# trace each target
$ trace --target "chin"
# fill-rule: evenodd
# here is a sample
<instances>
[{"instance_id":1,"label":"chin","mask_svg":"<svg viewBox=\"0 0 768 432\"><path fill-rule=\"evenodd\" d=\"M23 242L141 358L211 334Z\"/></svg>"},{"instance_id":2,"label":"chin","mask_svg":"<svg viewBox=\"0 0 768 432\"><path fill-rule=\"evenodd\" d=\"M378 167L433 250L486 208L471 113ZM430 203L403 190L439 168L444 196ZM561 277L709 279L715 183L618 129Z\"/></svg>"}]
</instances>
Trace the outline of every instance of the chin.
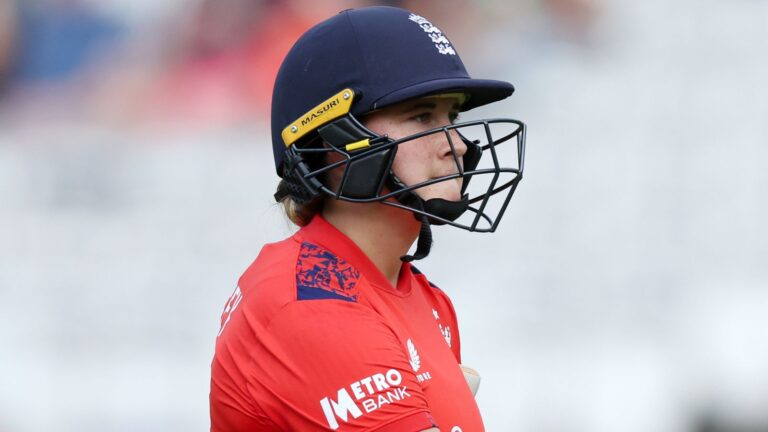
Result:
<instances>
[{"instance_id":1,"label":"chin","mask_svg":"<svg viewBox=\"0 0 768 432\"><path fill-rule=\"evenodd\" d=\"M419 196L426 201L432 199L442 199L448 201L460 201L461 199L460 189L448 188L442 188L439 190L435 190L425 191L425 193L419 193Z\"/></svg>"}]
</instances>

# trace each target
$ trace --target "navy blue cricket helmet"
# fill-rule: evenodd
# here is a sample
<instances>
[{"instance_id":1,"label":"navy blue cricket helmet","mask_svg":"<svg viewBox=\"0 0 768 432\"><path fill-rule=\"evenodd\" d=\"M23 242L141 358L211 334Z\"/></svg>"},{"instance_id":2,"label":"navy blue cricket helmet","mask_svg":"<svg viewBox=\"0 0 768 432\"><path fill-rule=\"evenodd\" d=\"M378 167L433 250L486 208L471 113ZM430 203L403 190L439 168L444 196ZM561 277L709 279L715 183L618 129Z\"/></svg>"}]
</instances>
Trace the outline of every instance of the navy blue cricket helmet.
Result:
<instances>
[{"instance_id":1,"label":"navy blue cricket helmet","mask_svg":"<svg viewBox=\"0 0 768 432\"><path fill-rule=\"evenodd\" d=\"M460 110L464 111L506 98L514 92L509 82L471 78L453 45L443 32L426 18L399 8L378 6L346 10L316 25L301 36L286 56L279 70L274 87L271 114L272 140L276 172L289 187L278 191L275 198L279 201L288 196L299 202L305 202L323 195L354 202L380 202L409 210L426 223L448 224L473 231L494 231L505 208L522 175L525 131L524 123L509 119L495 119L453 124L410 137L394 140L369 131L360 120L365 114L384 107L432 95L456 94L461 96ZM450 176L413 185L402 184L390 169L399 144L433 133L444 134L450 140L449 130L455 130L468 147L466 154L456 160L456 172ZM418 189L434 182L463 178L463 192L467 192L469 179L485 176L491 179L487 188L473 196L469 193L459 202L419 199ZM502 168L495 152L496 146L505 141L517 142L513 167ZM338 168L344 168L341 184L333 188L323 182L324 172ZM494 218L486 211L489 197L507 191L497 214ZM328 164L322 154L334 151L343 156L342 161ZM473 213L466 222L456 221L467 209ZM491 166L480 169L480 159L486 159ZM465 137L470 130L477 132L474 137ZM504 172L509 178L499 179ZM483 153L494 153L486 158Z\"/></svg>"}]
</instances>

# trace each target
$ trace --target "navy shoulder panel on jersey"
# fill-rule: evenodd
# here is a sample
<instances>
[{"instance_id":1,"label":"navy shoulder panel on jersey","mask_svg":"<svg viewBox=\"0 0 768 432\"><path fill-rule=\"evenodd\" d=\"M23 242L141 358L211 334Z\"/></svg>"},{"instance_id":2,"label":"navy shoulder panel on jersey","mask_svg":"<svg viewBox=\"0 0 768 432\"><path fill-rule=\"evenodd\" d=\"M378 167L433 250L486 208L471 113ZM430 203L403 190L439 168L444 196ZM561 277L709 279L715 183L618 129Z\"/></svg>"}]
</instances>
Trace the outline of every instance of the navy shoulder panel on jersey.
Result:
<instances>
[{"instance_id":1,"label":"navy shoulder panel on jersey","mask_svg":"<svg viewBox=\"0 0 768 432\"><path fill-rule=\"evenodd\" d=\"M297 300L313 300L332 299L356 302L358 298L358 292L357 285L360 275L359 271L342 259L338 257L331 252L319 246L305 241L301 246L296 265Z\"/></svg>"},{"instance_id":2,"label":"navy shoulder panel on jersey","mask_svg":"<svg viewBox=\"0 0 768 432\"><path fill-rule=\"evenodd\" d=\"M442 291L439 287L430 281L429 280L422 272L415 267L415 266L411 265L411 270L414 275L424 277L424 278L432 288Z\"/></svg>"}]
</instances>

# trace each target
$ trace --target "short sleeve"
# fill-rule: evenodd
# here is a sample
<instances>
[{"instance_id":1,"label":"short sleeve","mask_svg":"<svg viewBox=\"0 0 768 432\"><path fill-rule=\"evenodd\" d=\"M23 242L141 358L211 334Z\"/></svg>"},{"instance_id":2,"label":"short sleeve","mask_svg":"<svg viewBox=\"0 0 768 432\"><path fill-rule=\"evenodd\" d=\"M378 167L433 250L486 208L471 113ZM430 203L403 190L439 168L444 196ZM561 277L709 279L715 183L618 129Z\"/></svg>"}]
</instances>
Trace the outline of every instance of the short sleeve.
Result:
<instances>
[{"instance_id":1,"label":"short sleeve","mask_svg":"<svg viewBox=\"0 0 768 432\"><path fill-rule=\"evenodd\" d=\"M353 302L329 299L291 302L278 312L260 338L261 342L253 353L253 368L245 373L250 395L266 416L281 430L397 431L419 431L436 426L429 411L426 399L411 366L406 345L384 321L372 310Z\"/></svg>"}]
</instances>

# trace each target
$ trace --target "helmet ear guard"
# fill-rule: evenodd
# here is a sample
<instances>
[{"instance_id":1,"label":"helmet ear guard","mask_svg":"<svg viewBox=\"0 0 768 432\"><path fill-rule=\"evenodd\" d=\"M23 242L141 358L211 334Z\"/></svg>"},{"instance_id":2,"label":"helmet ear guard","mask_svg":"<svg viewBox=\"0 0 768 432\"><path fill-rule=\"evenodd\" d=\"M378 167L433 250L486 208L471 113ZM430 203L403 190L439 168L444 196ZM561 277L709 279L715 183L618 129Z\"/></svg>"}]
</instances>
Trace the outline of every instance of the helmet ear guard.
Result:
<instances>
[{"instance_id":1,"label":"helmet ear guard","mask_svg":"<svg viewBox=\"0 0 768 432\"><path fill-rule=\"evenodd\" d=\"M376 135L367 129L351 115L345 112L335 119L321 119L325 122L314 130L304 130L299 140L287 141L286 157L283 170L284 183L291 185L274 195L277 202L289 195L302 204L323 194L355 200L366 200L380 195L385 185L397 149L396 145L380 150L381 145L393 142L388 137ZM343 174L338 186L333 190L320 178L337 165L343 166ZM341 162L331 162L327 157L333 154L340 155ZM355 94L352 90L343 91ZM300 119L293 123L300 124ZM286 128L286 135L291 131Z\"/></svg>"},{"instance_id":2,"label":"helmet ear guard","mask_svg":"<svg viewBox=\"0 0 768 432\"><path fill-rule=\"evenodd\" d=\"M367 156L351 160L347 162L341 182L336 192L336 196L344 196L356 199L363 199L379 195L384 185L386 175L390 170L397 148L393 146L385 150L372 152ZM371 141L378 137L365 128L351 116L344 116L318 129L318 133L322 140L345 157L349 157L353 154L382 144L371 144ZM387 142L392 141L385 137Z\"/></svg>"},{"instance_id":3,"label":"helmet ear guard","mask_svg":"<svg viewBox=\"0 0 768 432\"><path fill-rule=\"evenodd\" d=\"M369 131L349 114L353 101L361 96L361 92L349 88L345 88L294 120L282 130L281 137L286 147L282 170L283 188L275 194L275 200L280 201L287 196L292 196L298 203L305 203L329 191L316 170L320 166L327 165L327 161L318 161L333 151L348 160L338 191L331 193L337 197L364 198L379 195L382 186L384 174L389 170L396 150L392 147L382 152L373 152L368 157L352 159L353 154L372 147L371 141L379 137Z\"/></svg>"},{"instance_id":4,"label":"helmet ear guard","mask_svg":"<svg viewBox=\"0 0 768 432\"><path fill-rule=\"evenodd\" d=\"M322 195L323 183L315 176L310 176L310 167L303 157L295 152L293 148L286 149L285 164L283 168L283 182L281 182L277 191L274 195L275 200L278 202L289 196L295 201L300 204L305 204Z\"/></svg>"},{"instance_id":5,"label":"helmet ear guard","mask_svg":"<svg viewBox=\"0 0 768 432\"><path fill-rule=\"evenodd\" d=\"M393 147L386 150L372 153L368 156L355 160L349 162L346 169L337 193L352 198L364 199L379 195L382 191L385 180L390 169L397 149Z\"/></svg>"}]
</instances>

